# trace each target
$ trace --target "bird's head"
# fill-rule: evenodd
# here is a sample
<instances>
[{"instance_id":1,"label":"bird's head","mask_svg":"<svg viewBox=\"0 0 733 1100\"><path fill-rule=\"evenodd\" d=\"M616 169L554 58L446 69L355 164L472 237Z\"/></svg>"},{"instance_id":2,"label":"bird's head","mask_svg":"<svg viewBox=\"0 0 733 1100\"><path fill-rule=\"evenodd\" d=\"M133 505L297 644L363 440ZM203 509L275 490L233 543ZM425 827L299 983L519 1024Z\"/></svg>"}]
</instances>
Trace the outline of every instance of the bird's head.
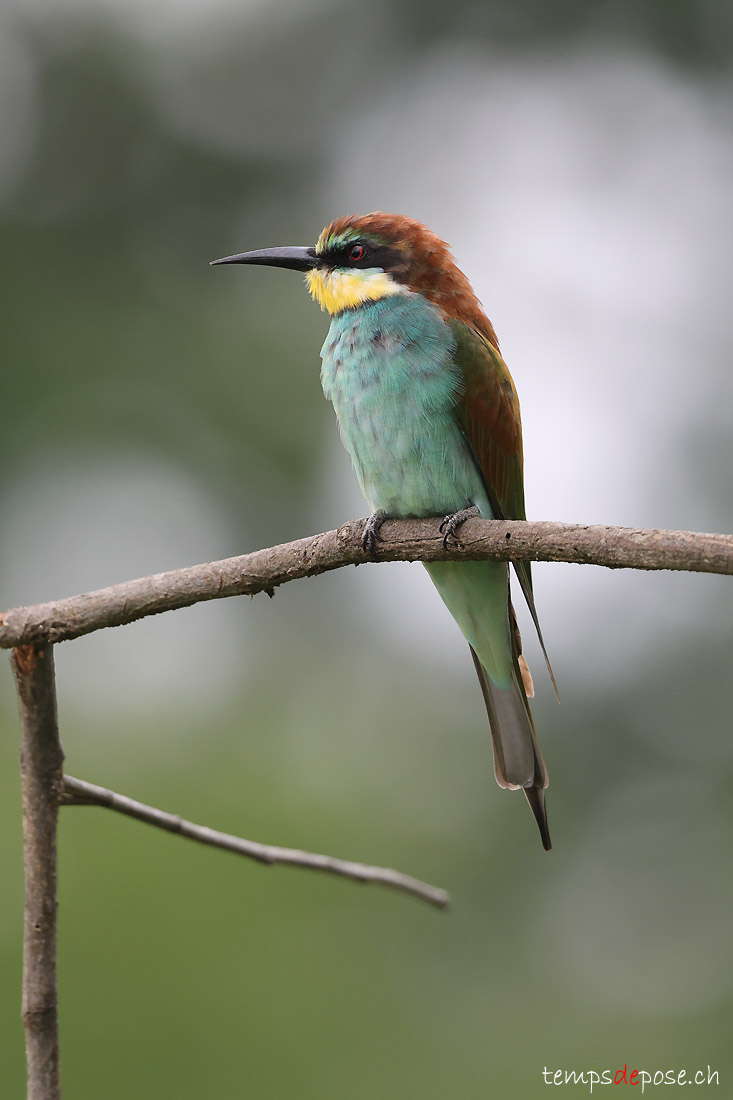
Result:
<instances>
[{"instance_id":1,"label":"bird's head","mask_svg":"<svg viewBox=\"0 0 733 1100\"><path fill-rule=\"evenodd\" d=\"M223 258L213 264L239 263L283 267L306 272L306 281L311 294L324 310L336 314L391 295L409 292L420 293L431 301L447 316L462 320L483 332L496 345L496 337L467 279L455 265L448 245L421 223L406 216L375 212L367 215L350 215L338 218L323 229L314 247L268 248Z\"/></svg>"}]
</instances>

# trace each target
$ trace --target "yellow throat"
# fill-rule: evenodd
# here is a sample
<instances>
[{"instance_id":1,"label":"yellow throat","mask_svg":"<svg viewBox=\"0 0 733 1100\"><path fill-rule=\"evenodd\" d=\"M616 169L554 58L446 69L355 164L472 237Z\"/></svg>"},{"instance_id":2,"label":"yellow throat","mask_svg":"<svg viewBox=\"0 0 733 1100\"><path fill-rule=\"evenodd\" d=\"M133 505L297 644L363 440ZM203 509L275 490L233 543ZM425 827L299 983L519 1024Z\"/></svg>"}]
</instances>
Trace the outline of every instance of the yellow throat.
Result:
<instances>
[{"instance_id":1,"label":"yellow throat","mask_svg":"<svg viewBox=\"0 0 733 1100\"><path fill-rule=\"evenodd\" d=\"M385 296L404 292L404 287L394 281L389 274L377 268L357 270L312 268L306 275L306 283L311 294L323 310L335 314L347 309L354 308L367 301L376 301Z\"/></svg>"}]
</instances>

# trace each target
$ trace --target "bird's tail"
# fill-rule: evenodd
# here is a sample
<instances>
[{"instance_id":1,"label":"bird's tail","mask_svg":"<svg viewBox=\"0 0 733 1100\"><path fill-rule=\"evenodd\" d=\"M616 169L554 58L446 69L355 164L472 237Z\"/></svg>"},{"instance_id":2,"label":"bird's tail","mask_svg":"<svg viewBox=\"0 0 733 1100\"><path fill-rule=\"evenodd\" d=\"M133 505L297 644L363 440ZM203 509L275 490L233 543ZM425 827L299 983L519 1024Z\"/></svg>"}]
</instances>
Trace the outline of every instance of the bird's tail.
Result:
<instances>
[{"instance_id":1,"label":"bird's tail","mask_svg":"<svg viewBox=\"0 0 733 1100\"><path fill-rule=\"evenodd\" d=\"M527 699L527 686L531 686L531 678L525 664L526 673L520 665L521 654L518 650L522 644L514 637L514 667L509 688L502 688L493 682L471 645L471 652L481 687L488 715L492 739L496 780L501 787L512 789L523 789L538 825L544 849L550 851L551 843L548 829L544 790L548 784L548 774L539 746Z\"/></svg>"},{"instance_id":2,"label":"bird's tail","mask_svg":"<svg viewBox=\"0 0 733 1100\"><path fill-rule=\"evenodd\" d=\"M496 778L500 786L513 789L523 789L538 824L545 849L550 849L544 794L548 781L547 771L539 748L527 698L533 691L528 668L523 660L521 640L510 600L508 567L504 564L485 561L425 563L426 569L469 644L481 686L491 728Z\"/></svg>"}]
</instances>

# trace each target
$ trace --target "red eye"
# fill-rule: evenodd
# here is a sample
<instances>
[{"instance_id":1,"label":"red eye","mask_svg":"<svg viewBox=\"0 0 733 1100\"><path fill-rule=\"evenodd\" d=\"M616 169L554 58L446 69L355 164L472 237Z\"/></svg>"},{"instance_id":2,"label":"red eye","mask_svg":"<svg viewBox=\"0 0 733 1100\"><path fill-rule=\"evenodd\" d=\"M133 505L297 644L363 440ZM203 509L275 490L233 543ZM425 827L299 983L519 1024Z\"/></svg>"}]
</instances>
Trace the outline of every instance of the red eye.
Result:
<instances>
[{"instance_id":1,"label":"red eye","mask_svg":"<svg viewBox=\"0 0 733 1100\"><path fill-rule=\"evenodd\" d=\"M365 250L364 246L360 244L356 244L350 249L349 256L350 260L355 262L361 260L365 254Z\"/></svg>"}]
</instances>

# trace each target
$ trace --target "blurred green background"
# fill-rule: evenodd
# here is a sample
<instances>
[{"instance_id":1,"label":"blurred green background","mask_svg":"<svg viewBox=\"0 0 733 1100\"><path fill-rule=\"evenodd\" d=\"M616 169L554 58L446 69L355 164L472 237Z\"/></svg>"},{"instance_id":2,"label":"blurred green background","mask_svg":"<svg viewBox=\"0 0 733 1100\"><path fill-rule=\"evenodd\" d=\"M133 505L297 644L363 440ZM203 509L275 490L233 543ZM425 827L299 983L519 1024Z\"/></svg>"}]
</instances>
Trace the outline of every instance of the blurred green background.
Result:
<instances>
[{"instance_id":1,"label":"blurred green background","mask_svg":"<svg viewBox=\"0 0 733 1100\"><path fill-rule=\"evenodd\" d=\"M0 10L0 272L3 357L0 514L0 606L34 602L311 534L365 512L317 376L325 322L292 272L208 268L209 259L253 246L312 243L324 223L342 213L382 208L418 216L449 241L494 321L523 402L529 513L536 518L729 531L733 523L730 342L733 9L727 0L556 0L356 2L337 0L5 0ZM290 869L263 869L91 808L61 811L60 999L65 1093L74 1097L461 1098L546 1096L542 1069L718 1069L723 1092L731 1087L733 756L730 709L733 591L728 578L634 574L552 564L536 569L537 602L563 697L558 708L525 627L538 693L534 710L552 777L548 803L555 850L545 856L524 801L495 787L483 706L465 645L418 565L375 565L286 586L275 597L208 604L58 647L59 718L70 772L239 835L397 867L451 889L453 909L439 914L406 897ZM7 660L0 667L0 1096L23 1095L23 1041L19 1013L22 889L16 707Z\"/></svg>"}]
</instances>

